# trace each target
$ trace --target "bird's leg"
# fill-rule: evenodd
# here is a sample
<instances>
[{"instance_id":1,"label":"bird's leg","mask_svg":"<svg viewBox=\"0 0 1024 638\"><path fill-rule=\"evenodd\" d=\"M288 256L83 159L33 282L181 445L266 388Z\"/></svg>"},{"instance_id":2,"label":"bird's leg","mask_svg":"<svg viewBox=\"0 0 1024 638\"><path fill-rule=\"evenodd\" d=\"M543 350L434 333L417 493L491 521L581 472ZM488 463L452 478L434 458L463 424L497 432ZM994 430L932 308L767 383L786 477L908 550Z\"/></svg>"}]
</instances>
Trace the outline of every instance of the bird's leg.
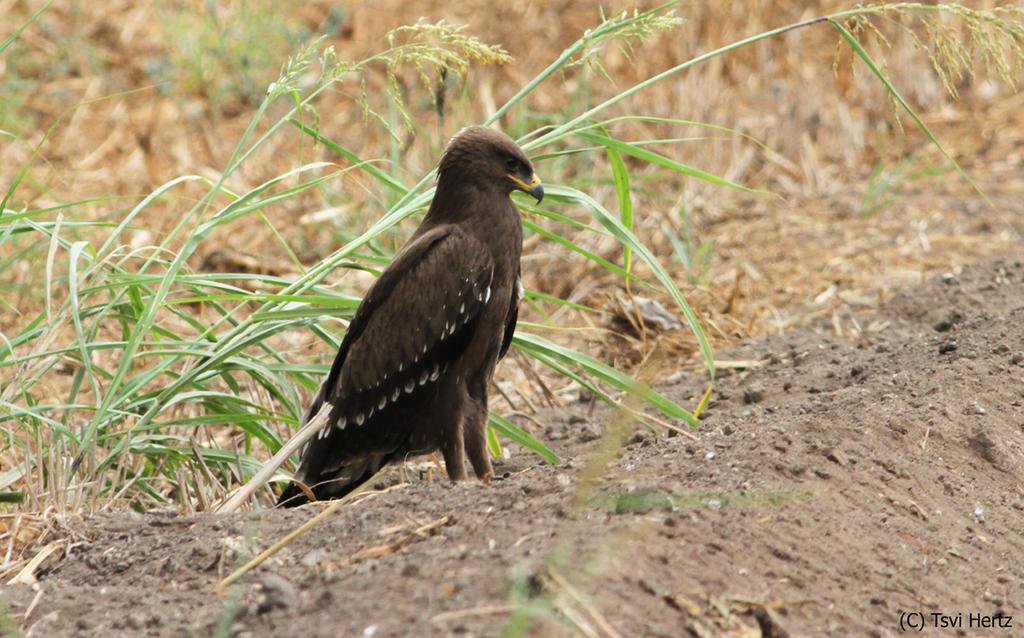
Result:
<instances>
[{"instance_id":1,"label":"bird's leg","mask_svg":"<svg viewBox=\"0 0 1024 638\"><path fill-rule=\"evenodd\" d=\"M463 438L463 416L465 412L465 401L461 391L455 387L449 387L441 399L441 403L450 405L452 412L443 426L441 449L449 479L453 482L465 480L467 476L465 465L465 444Z\"/></svg>"},{"instance_id":2,"label":"bird's leg","mask_svg":"<svg viewBox=\"0 0 1024 638\"><path fill-rule=\"evenodd\" d=\"M467 479L467 474L465 466L465 448L461 432L455 431L445 436L441 448L442 454L444 458L446 469L449 479L453 482L461 481Z\"/></svg>"},{"instance_id":3,"label":"bird's leg","mask_svg":"<svg viewBox=\"0 0 1024 638\"><path fill-rule=\"evenodd\" d=\"M488 483L494 475L486 440L487 412L486 381L477 385L482 386L483 393L482 397L477 394L481 388L471 386L470 393L465 405L465 414L463 422L463 436L465 440L465 447L475 474L481 480Z\"/></svg>"}]
</instances>

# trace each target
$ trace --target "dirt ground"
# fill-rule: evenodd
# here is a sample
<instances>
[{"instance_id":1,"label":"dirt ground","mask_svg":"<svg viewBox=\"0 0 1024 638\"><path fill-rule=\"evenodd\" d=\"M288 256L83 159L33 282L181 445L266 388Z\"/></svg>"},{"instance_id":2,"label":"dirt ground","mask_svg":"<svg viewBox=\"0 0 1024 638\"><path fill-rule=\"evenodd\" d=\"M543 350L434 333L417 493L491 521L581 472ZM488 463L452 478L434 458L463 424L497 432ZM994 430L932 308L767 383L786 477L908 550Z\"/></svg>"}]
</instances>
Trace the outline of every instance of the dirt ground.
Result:
<instances>
[{"instance_id":1,"label":"dirt ground","mask_svg":"<svg viewBox=\"0 0 1024 638\"><path fill-rule=\"evenodd\" d=\"M633 164L637 232L661 258L702 320L722 362L717 392L700 428L689 435L641 430L592 400L540 413L546 370L522 356L503 363L495 411L530 413L519 420L563 457L554 467L517 448L496 465L502 480L451 487L426 460L392 472L369 493L292 543L222 597L213 587L236 567L313 516L319 507L226 516L117 512L81 519L87 512L177 502L183 512L204 508L226 488L218 477L184 497L178 486L197 479L153 472L154 499L141 489L95 490L87 479L64 500L44 497L63 448L46 448L30 484L11 487L41 496L0 516L0 635L83 636L891 636L924 624L923 635L1024 636L1024 271L1020 249L1023 233L1024 97L990 73L960 82L960 101L947 97L912 32L883 26L887 73L996 206L989 209L907 119L898 127L882 85L844 49L833 73L834 29L800 30L697 67L608 113L682 117L727 126L764 142L770 154L729 135L661 151L773 195L755 195L670 179L656 168ZM81 3L58 0L0 59L0 128L6 133L0 175L32 168L11 202L76 221L118 222L139 197L178 175L219 176L269 83L307 30L325 33L347 60L378 53L386 31L424 16L469 25L468 33L509 48L515 64L474 69L444 111L426 100L412 106L422 131L408 138L399 169L419 178L457 125L479 121L599 19L597 3L351 2L347 15L331 2L276 3ZM682 3L683 26L625 56L608 47L609 84L577 66L530 97L529 111L561 122L579 112L579 89L597 102L698 53L849 3L758 0L752 3ZM379 218L378 202L365 182L341 182L267 210L274 226L241 222L209 237L192 262L198 270L295 276L291 254L313 264ZM687 330L630 340L561 310L551 318L533 310L521 318L553 329L543 334L631 373L656 347L683 355L658 369L677 372L662 389L688 409L696 405L707 382L692 371L695 342ZM620 278L533 236L526 276L532 290L602 308ZM23 237L0 257L0 321L6 334L44 308L46 242ZM322 132L369 158L391 157L393 143L382 127L368 126L348 88L321 96ZM340 161L336 153L291 131L275 137L231 177L239 193L310 160ZM607 161L591 156L580 162L545 161L544 181L578 185L608 207L617 200ZM131 246L156 245L179 220L183 204L206 190L146 208ZM305 330L281 345L294 363L329 362L334 352ZM664 229L693 226L691 252L711 240L708 265L685 264ZM681 138L708 132L635 123L614 130L625 139ZM73 376L57 373L24 397L38 404L65 401ZM571 240L614 262L621 246L580 233ZM20 25L36 8L33 2L0 0L0 13ZM5 584L34 554L41 560L36 584ZM19 445L0 446L0 471L22 460ZM540 126L513 112L501 120L505 129ZM359 287L340 273L330 282L355 293ZM74 238L105 243L105 227ZM55 343L76 343L69 321ZM0 429L9 442L35 429ZM925 277L948 270L953 276L923 284ZM130 456L128 471L151 460ZM237 430L229 418L218 433Z\"/></svg>"},{"instance_id":2,"label":"dirt ground","mask_svg":"<svg viewBox=\"0 0 1024 638\"><path fill-rule=\"evenodd\" d=\"M592 636L746 636L899 635L902 621L924 620L927 635L1024 635L1024 487L1024 262L1011 258L983 263L904 291L890 300L877 315L860 317L860 339L839 338L830 321L811 324L718 355L748 367L721 374L718 393L695 437L635 430L606 467L597 460L615 415L584 400L562 413L544 415L545 438L563 457L562 465L535 464L535 457L517 450L495 469L503 478L489 485L418 481L400 485L397 471L364 497L296 540L220 598L212 588L246 556L265 547L313 515L318 508L185 518L169 513L97 516L71 538L69 554L35 585L2 587L10 621L28 636L179 636L202 635L363 636L583 635ZM675 399L690 401L702 391L703 379L686 376L664 390ZM954 628L938 628L941 613Z\"/></svg>"}]
</instances>

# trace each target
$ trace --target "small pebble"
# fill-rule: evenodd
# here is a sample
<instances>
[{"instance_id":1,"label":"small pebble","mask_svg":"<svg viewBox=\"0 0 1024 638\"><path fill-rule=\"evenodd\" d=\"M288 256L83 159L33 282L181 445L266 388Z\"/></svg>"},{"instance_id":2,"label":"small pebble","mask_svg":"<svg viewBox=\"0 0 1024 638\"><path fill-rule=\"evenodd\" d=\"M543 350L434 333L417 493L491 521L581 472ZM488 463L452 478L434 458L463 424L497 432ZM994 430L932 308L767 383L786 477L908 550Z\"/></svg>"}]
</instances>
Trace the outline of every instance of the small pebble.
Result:
<instances>
[{"instance_id":1,"label":"small pebble","mask_svg":"<svg viewBox=\"0 0 1024 638\"><path fill-rule=\"evenodd\" d=\"M629 444L635 444L642 443L649 438L650 434L646 429L640 428L635 431L631 436L628 441Z\"/></svg>"},{"instance_id":2,"label":"small pebble","mask_svg":"<svg viewBox=\"0 0 1024 638\"><path fill-rule=\"evenodd\" d=\"M762 401L764 397L763 391L759 388L749 388L743 391L743 402L748 405Z\"/></svg>"}]
</instances>

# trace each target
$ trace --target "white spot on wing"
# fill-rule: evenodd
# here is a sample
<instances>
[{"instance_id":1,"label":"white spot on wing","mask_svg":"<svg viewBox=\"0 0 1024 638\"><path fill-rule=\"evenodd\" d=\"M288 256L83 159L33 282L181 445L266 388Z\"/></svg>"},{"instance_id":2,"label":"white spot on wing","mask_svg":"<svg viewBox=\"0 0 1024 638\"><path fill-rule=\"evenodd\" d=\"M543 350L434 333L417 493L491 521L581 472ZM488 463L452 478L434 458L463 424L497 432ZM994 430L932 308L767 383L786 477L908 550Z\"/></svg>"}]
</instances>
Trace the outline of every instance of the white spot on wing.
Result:
<instances>
[{"instance_id":1,"label":"white spot on wing","mask_svg":"<svg viewBox=\"0 0 1024 638\"><path fill-rule=\"evenodd\" d=\"M393 402L397 401L398 398L401 392L401 389L396 387L392 393L391 400Z\"/></svg>"},{"instance_id":2,"label":"white spot on wing","mask_svg":"<svg viewBox=\"0 0 1024 638\"><path fill-rule=\"evenodd\" d=\"M419 378L419 385L422 385L421 386L425 384L428 378L428 372L424 370L421 374Z\"/></svg>"},{"instance_id":3,"label":"white spot on wing","mask_svg":"<svg viewBox=\"0 0 1024 638\"><path fill-rule=\"evenodd\" d=\"M439 368L438 364L435 363L435 364L432 371L430 375L430 379L431 381L435 381L438 379L439 375Z\"/></svg>"},{"instance_id":4,"label":"white spot on wing","mask_svg":"<svg viewBox=\"0 0 1024 638\"><path fill-rule=\"evenodd\" d=\"M405 383L404 388L404 389L407 394L411 394L415 386L415 381L410 379L410 380Z\"/></svg>"},{"instance_id":5,"label":"white spot on wing","mask_svg":"<svg viewBox=\"0 0 1024 638\"><path fill-rule=\"evenodd\" d=\"M361 426L364 422L365 418L363 413L359 413L354 419L357 426Z\"/></svg>"},{"instance_id":6,"label":"white spot on wing","mask_svg":"<svg viewBox=\"0 0 1024 638\"><path fill-rule=\"evenodd\" d=\"M486 296L483 303L487 303L489 301L491 294L491 288L489 285L486 290Z\"/></svg>"},{"instance_id":7,"label":"white spot on wing","mask_svg":"<svg viewBox=\"0 0 1024 638\"><path fill-rule=\"evenodd\" d=\"M344 430L345 426L346 426L347 422L346 418L341 418L336 422L334 427L338 429L339 430Z\"/></svg>"},{"instance_id":8,"label":"white spot on wing","mask_svg":"<svg viewBox=\"0 0 1024 638\"><path fill-rule=\"evenodd\" d=\"M387 397L386 395L381 397L380 401L378 403L378 409L383 409L386 405L388 401Z\"/></svg>"}]
</instances>

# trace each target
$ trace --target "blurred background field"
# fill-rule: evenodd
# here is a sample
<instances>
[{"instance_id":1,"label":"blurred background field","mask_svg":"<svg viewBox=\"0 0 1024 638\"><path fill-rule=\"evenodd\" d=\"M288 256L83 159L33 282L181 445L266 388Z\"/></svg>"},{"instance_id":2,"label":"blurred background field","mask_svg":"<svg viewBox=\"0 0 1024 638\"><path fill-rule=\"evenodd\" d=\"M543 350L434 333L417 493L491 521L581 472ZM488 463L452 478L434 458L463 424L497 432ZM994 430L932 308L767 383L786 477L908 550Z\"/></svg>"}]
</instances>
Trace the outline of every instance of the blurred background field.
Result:
<instances>
[{"instance_id":1,"label":"blurred background field","mask_svg":"<svg viewBox=\"0 0 1024 638\"><path fill-rule=\"evenodd\" d=\"M411 120L386 95L390 80L379 66L347 76L324 92L304 116L308 124L408 188L430 172L449 137L463 126L484 121L585 32L627 5L580 2L272 2L88 2L54 1L0 56L0 191L8 194L0 230L0 335L7 346L0 362L0 409L17 416L0 417L0 488L27 495L25 508L0 520L8 561L51 532L52 514L75 515L100 508L170 504L187 511L204 510L234 484L207 465L239 466L235 481L248 472L234 454L261 458L291 431L304 396L334 354L330 341L343 325L329 320L327 335L297 325L264 341L277 354L263 385L227 374L210 392L168 401L153 427L128 444L113 466L102 462L145 405L92 433L109 447L91 452L77 483L69 474L124 350L78 348L90 321L45 324L72 296L74 255L111 248L102 258L130 270L152 257L161 259L158 275L189 237L174 230L215 182L238 195L314 161L350 168L353 162L293 126L283 126L224 178L226 167L286 60L320 34L342 60L363 60L387 47L386 34L402 25L444 20L512 56L507 64L472 64L464 75L427 73L429 91L411 64L399 68L395 81ZM883 15L864 40L910 104L991 201L990 206L952 168L827 23L802 29L720 56L644 89L601 114L651 117L607 124L611 135L632 142L657 139L657 153L755 190L727 189L627 156L634 230L670 273L716 348L826 315L843 336L886 328L857 321L897 289L993 253L1020 250L1024 153L1024 100L997 70L973 58L978 75L952 78L953 98L928 59L929 34L915 18ZM260 295L273 293L364 232L400 198L362 171L350 169L212 229L183 264L182 275L222 273L233 297L219 299L226 312L179 290L149 332L152 342L248 316ZM558 124L670 67L726 43L851 6L838 2L760 1L737 3L684 3L672 8L682 23L630 43L610 42L549 78L497 123L514 138ZM631 373L652 356L668 354L662 376L703 366L694 333L684 328L664 330L636 315L621 276L537 231L528 235L523 272L534 295L523 317L532 331ZM536 409L578 397L576 387L521 351L500 367L495 408L529 430ZM608 153L576 139L543 150L536 169L547 185L570 184L617 214L621 206ZM357 253L359 268L338 269L320 283L343 309L415 227L413 216ZM600 258L623 266L623 248L614 238L577 227L593 223L581 207L545 201L563 220L527 212L526 219ZM231 393L260 406L258 430L209 409ZM199 175L145 206L110 248L103 246L115 227L157 187L183 175ZM21 0L0 0L4 39L42 6ZM95 328L94 341L114 341L131 332L130 319L115 313ZM254 125L258 136L293 105L285 95ZM680 315L667 291L632 289ZM305 379L275 395L267 386L284 373ZM170 383L182 371L174 367L164 376L140 377L140 387ZM937 22L968 40L962 21L947 14ZM157 345L145 345L137 367L151 365ZM103 280L104 294L115 294L117 277ZM1013 3L972 2L979 11ZM231 198L221 192L211 206L225 207ZM1011 61L1009 78L1020 77L1020 65ZM243 402L223 414L243 414Z\"/></svg>"}]
</instances>

